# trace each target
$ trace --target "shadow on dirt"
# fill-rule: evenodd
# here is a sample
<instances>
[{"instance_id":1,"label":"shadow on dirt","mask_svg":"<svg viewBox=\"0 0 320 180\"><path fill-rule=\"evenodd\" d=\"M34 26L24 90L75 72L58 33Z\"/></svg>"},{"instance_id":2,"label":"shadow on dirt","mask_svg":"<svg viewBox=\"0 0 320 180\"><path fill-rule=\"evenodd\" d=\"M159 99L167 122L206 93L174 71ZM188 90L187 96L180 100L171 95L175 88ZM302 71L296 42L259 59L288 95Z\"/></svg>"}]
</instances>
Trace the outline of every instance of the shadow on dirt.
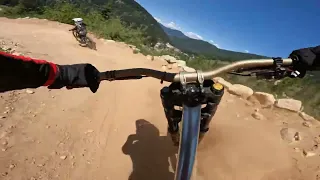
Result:
<instances>
[{"instance_id":1,"label":"shadow on dirt","mask_svg":"<svg viewBox=\"0 0 320 180\"><path fill-rule=\"evenodd\" d=\"M174 167L176 164L176 155L178 148L174 147L170 137L168 136L160 136L159 129L149 122L143 119L136 120L136 134L129 135L126 142L122 148L123 153L130 156L132 160L133 164L133 170L128 180L141 180L145 179L160 180L174 180L174 174L170 165L169 160ZM175 169L175 167L172 168Z\"/></svg>"}]
</instances>

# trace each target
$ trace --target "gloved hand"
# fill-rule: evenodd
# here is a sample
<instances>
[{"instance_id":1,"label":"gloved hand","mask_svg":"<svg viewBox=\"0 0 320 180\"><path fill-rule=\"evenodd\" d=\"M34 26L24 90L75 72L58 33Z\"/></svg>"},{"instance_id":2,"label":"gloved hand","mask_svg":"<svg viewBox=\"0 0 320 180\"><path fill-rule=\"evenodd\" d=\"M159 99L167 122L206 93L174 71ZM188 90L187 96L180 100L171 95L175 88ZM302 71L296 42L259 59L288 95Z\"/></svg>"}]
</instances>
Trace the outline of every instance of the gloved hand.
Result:
<instances>
[{"instance_id":1,"label":"gloved hand","mask_svg":"<svg viewBox=\"0 0 320 180\"><path fill-rule=\"evenodd\" d=\"M71 65L57 65L59 70L59 72L53 84L48 87L50 89L59 89L63 87L67 87L68 89L84 87L89 87L92 92L95 93L99 87L100 81L100 73L93 65L89 64L75 64Z\"/></svg>"},{"instance_id":2,"label":"gloved hand","mask_svg":"<svg viewBox=\"0 0 320 180\"><path fill-rule=\"evenodd\" d=\"M315 66L315 62L317 57L315 53L312 50L312 48L301 48L303 49L294 50L289 56L293 61L293 70L292 77L296 77L303 78L305 75L307 70L312 70L316 68Z\"/></svg>"}]
</instances>

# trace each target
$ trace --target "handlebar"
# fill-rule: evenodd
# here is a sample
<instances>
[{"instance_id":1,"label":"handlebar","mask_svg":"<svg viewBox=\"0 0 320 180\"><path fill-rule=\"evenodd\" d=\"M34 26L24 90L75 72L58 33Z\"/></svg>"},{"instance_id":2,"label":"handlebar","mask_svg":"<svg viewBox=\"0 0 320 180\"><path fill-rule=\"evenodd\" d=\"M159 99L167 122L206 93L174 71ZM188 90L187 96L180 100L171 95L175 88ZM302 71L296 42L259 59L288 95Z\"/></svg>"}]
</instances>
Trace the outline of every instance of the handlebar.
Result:
<instances>
[{"instance_id":1,"label":"handlebar","mask_svg":"<svg viewBox=\"0 0 320 180\"><path fill-rule=\"evenodd\" d=\"M136 79L140 79L143 77L151 77L162 80L162 81L187 83L188 82L198 81L210 79L223 73L225 73L243 68L272 68L275 64L275 59L256 59L254 60L246 60L235 62L231 64L221 67L211 71L201 72L202 71L191 72L169 73L167 72L144 68L137 68L117 70L102 72L100 74L100 80L107 80L111 81L113 80ZM282 66L288 66L292 65L292 59L282 59Z\"/></svg>"}]
</instances>

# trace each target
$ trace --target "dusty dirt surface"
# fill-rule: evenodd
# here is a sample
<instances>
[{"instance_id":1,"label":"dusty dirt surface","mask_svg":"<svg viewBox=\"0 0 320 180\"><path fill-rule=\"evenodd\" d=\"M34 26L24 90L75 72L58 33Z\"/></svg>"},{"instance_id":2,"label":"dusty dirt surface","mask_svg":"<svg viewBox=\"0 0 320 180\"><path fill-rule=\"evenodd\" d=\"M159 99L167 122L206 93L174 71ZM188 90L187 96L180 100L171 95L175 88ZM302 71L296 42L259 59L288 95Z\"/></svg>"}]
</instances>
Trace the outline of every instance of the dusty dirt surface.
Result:
<instances>
[{"instance_id":1,"label":"dusty dirt surface","mask_svg":"<svg viewBox=\"0 0 320 180\"><path fill-rule=\"evenodd\" d=\"M33 90L34 94L29 94L25 90L2 93L0 101L0 180L36 180L40 179L83 180L123 180L127 179L144 180L151 179L168 180L173 179L173 172L176 150L167 136L166 122L159 95L160 90L165 84L160 84L159 80L146 78L142 80L114 82L103 82L100 88L96 94L91 93L89 89L59 90L49 90L45 87ZM253 119L252 114L257 107L245 101L226 92L211 125L211 129L200 145L198 153L198 163L197 170L199 179L212 180L314 180L319 179L320 167L320 160L318 146L320 132L318 126L306 127L302 125L303 121L297 114L277 109L260 109L260 113L266 117L262 120ZM0 41L17 43L16 50L26 55L55 62L61 64L81 63L86 62L92 63L101 71L106 70L136 67L145 67L161 69L161 62L150 61L140 54L133 54L131 49L124 44L105 42L96 38L97 51L79 46L72 35L68 30L71 26L45 20L27 19L11 20L0 17ZM280 135L280 130L287 127L292 128L300 132L301 140L290 144L283 140ZM303 156L303 150L315 152L309 157Z\"/></svg>"}]
</instances>

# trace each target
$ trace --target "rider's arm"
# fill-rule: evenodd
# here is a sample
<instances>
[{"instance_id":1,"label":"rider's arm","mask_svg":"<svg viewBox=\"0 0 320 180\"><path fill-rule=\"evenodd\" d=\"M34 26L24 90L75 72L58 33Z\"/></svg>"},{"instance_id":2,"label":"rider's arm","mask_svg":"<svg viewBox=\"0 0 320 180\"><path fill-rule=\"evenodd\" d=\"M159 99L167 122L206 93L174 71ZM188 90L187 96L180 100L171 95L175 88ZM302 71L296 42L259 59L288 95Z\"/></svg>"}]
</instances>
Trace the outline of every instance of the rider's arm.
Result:
<instances>
[{"instance_id":1,"label":"rider's arm","mask_svg":"<svg viewBox=\"0 0 320 180\"><path fill-rule=\"evenodd\" d=\"M22 89L27 88L37 88L41 86L50 86L54 81L58 72L58 69L56 64L42 60L35 59L27 57L21 56L17 56L5 53L0 51L0 92L5 92L5 91Z\"/></svg>"},{"instance_id":2,"label":"rider's arm","mask_svg":"<svg viewBox=\"0 0 320 180\"><path fill-rule=\"evenodd\" d=\"M76 25L75 27L69 30L70 31L76 30L77 29Z\"/></svg>"},{"instance_id":3,"label":"rider's arm","mask_svg":"<svg viewBox=\"0 0 320 180\"><path fill-rule=\"evenodd\" d=\"M312 48L315 53L319 56L318 58L320 58L320 49L320 45Z\"/></svg>"},{"instance_id":4,"label":"rider's arm","mask_svg":"<svg viewBox=\"0 0 320 180\"><path fill-rule=\"evenodd\" d=\"M65 87L73 88L82 87L89 87L92 92L95 93L99 87L100 81L100 72L91 64L86 63L80 64L63 65L59 65L43 60L34 59L29 57L11 55L0 51L0 92L3 92L11 90L17 90L27 88L37 88L41 86L47 86L51 89L59 89Z\"/></svg>"},{"instance_id":5,"label":"rider's arm","mask_svg":"<svg viewBox=\"0 0 320 180\"><path fill-rule=\"evenodd\" d=\"M311 49L311 53L312 51L315 55L315 60L314 65L316 66L320 66L320 44L319 46L313 47Z\"/></svg>"},{"instance_id":6,"label":"rider's arm","mask_svg":"<svg viewBox=\"0 0 320 180\"><path fill-rule=\"evenodd\" d=\"M298 49L293 51L290 55L291 58L295 58L299 60L303 64L307 67L304 67L308 70L312 70L317 69L320 67L320 46L314 46L316 47L311 47Z\"/></svg>"}]
</instances>

